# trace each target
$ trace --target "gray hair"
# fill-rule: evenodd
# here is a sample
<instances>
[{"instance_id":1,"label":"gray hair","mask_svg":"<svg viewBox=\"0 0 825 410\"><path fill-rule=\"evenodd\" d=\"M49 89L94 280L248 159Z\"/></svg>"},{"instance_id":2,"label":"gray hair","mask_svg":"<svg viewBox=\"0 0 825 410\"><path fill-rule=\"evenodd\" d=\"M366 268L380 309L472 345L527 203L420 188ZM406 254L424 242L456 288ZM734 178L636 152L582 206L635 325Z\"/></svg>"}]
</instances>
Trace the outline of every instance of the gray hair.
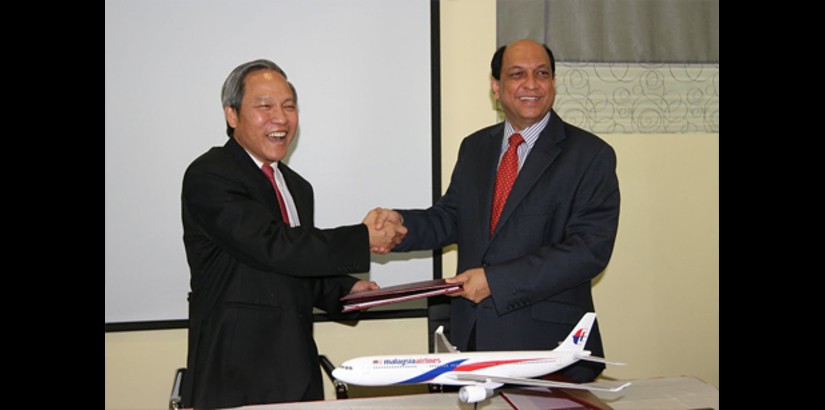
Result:
<instances>
[{"instance_id":1,"label":"gray hair","mask_svg":"<svg viewBox=\"0 0 825 410\"><path fill-rule=\"evenodd\" d=\"M275 71L287 79L287 74L275 63L266 59L258 59L238 65L229 75L226 79L223 85L221 95L222 107L230 107L239 113L244 94L244 84L246 76L253 72L261 70L270 70ZM297 93L294 86L291 82L287 81L293 95L296 105L297 103ZM229 137L234 137L234 130L227 121L227 127L226 132Z\"/></svg>"}]
</instances>

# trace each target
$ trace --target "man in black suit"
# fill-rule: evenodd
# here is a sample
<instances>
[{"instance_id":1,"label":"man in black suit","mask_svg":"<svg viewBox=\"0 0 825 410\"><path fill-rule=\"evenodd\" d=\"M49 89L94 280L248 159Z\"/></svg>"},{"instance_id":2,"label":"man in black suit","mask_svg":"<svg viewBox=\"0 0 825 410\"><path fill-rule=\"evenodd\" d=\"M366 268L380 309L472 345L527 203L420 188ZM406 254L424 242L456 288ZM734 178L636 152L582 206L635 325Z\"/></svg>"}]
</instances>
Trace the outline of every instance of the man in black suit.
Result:
<instances>
[{"instance_id":1,"label":"man in black suit","mask_svg":"<svg viewBox=\"0 0 825 410\"><path fill-rule=\"evenodd\" d=\"M406 230L403 226L393 225L385 231L370 229L364 223L323 230L314 227L313 191L310 183L282 162L298 127L297 95L283 70L269 60L256 60L241 65L231 72L223 85L222 98L229 139L224 146L213 148L193 161L185 172L182 189L183 238L191 273L187 370L182 387L183 407L208 408L231 407L255 404L324 399L317 348L313 338L313 307L318 307L334 317L342 308L339 298L349 293L377 289L377 284L352 277L349 273L368 272L370 267L370 247L391 247L400 241Z\"/></svg>"},{"instance_id":2,"label":"man in black suit","mask_svg":"<svg viewBox=\"0 0 825 410\"><path fill-rule=\"evenodd\" d=\"M550 48L531 40L519 40L496 51L491 63L492 74L491 87L506 116L506 121L477 131L463 140L447 193L432 207L425 210L393 210L378 208L370 212L365 220L379 228L387 221L405 224L408 235L393 251L437 249L454 243L458 245L458 274L447 281L464 283L463 290L451 302L450 340L463 350L527 350L555 348L584 314L595 310L591 290L591 281L604 270L611 256L617 232L620 199L614 150L597 136L564 122L552 108L555 97L555 62ZM518 167L510 173L517 175L499 216L493 217L493 201L499 163L506 160L511 135L518 133L523 141L513 151L518 157ZM566 379L578 382L592 381L604 370L604 364L580 361L560 371ZM597 322L587 342L587 348L597 357L604 354ZM383 253L390 249L374 249Z\"/></svg>"}]
</instances>

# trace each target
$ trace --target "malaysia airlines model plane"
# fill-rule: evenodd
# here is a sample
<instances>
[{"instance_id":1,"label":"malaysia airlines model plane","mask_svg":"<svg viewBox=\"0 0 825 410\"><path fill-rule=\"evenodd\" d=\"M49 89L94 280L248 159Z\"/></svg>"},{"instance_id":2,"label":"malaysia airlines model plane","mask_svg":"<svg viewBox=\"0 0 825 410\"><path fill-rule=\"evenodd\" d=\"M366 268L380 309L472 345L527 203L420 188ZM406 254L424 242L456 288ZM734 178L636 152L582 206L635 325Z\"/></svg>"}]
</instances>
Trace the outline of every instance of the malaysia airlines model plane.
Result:
<instances>
[{"instance_id":1,"label":"malaysia airlines model plane","mask_svg":"<svg viewBox=\"0 0 825 410\"><path fill-rule=\"evenodd\" d=\"M435 331L434 346L435 354L369 356L351 359L343 363L332 372L333 377L343 382L365 386L379 386L413 384L427 384L460 385L459 398L463 403L476 403L492 396L495 389L505 384L615 392L629 386L630 382L614 387L560 382L533 378L555 372L580 360L584 360L617 365L624 364L611 362L603 358L592 356L584 347L596 317L595 313L586 313L563 342L556 349L545 351L497 351L461 352L452 345L443 334L443 326Z\"/></svg>"}]
</instances>

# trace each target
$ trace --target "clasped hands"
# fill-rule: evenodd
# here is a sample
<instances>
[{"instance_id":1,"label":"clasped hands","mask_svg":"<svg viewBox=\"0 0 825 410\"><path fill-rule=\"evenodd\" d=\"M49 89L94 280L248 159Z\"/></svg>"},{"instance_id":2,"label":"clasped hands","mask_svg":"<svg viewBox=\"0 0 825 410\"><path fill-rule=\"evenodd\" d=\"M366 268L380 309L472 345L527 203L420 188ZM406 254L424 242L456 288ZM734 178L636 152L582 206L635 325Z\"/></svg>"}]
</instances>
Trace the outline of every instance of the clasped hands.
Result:
<instances>
[{"instance_id":1,"label":"clasped hands","mask_svg":"<svg viewBox=\"0 0 825 410\"><path fill-rule=\"evenodd\" d=\"M369 233L370 251L377 254L386 254L404 239L408 230L403 224L403 217L397 212L391 209L381 208L375 208L368 213L362 222L367 226Z\"/></svg>"},{"instance_id":2,"label":"clasped hands","mask_svg":"<svg viewBox=\"0 0 825 410\"><path fill-rule=\"evenodd\" d=\"M400 213L391 209L381 208L375 208L368 213L362 222L368 227L371 252L378 254L386 254L403 240L407 233L407 229L403 224L403 218ZM463 290L449 295L455 297L463 297L477 304L492 295L487 281L485 269L481 268L469 269L454 277L445 279L449 283L463 283Z\"/></svg>"}]
</instances>

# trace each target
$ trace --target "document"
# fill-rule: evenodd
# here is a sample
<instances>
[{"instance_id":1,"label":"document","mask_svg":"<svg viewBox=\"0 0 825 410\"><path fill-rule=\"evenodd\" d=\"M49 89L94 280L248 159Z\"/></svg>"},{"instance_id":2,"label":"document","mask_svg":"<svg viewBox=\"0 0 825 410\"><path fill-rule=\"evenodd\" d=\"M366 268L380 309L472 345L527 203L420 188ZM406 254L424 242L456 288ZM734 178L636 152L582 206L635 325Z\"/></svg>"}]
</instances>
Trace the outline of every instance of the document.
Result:
<instances>
[{"instance_id":1,"label":"document","mask_svg":"<svg viewBox=\"0 0 825 410\"><path fill-rule=\"evenodd\" d=\"M395 303L457 292L462 289L462 283L448 283L443 279L430 280L386 287L380 289L345 295L340 300L346 303L343 308L344 313L361 310L381 305Z\"/></svg>"},{"instance_id":2,"label":"document","mask_svg":"<svg viewBox=\"0 0 825 410\"><path fill-rule=\"evenodd\" d=\"M516 410L609 410L613 409L587 390L564 389L560 388L525 387L518 387L501 390L500 395Z\"/></svg>"}]
</instances>

